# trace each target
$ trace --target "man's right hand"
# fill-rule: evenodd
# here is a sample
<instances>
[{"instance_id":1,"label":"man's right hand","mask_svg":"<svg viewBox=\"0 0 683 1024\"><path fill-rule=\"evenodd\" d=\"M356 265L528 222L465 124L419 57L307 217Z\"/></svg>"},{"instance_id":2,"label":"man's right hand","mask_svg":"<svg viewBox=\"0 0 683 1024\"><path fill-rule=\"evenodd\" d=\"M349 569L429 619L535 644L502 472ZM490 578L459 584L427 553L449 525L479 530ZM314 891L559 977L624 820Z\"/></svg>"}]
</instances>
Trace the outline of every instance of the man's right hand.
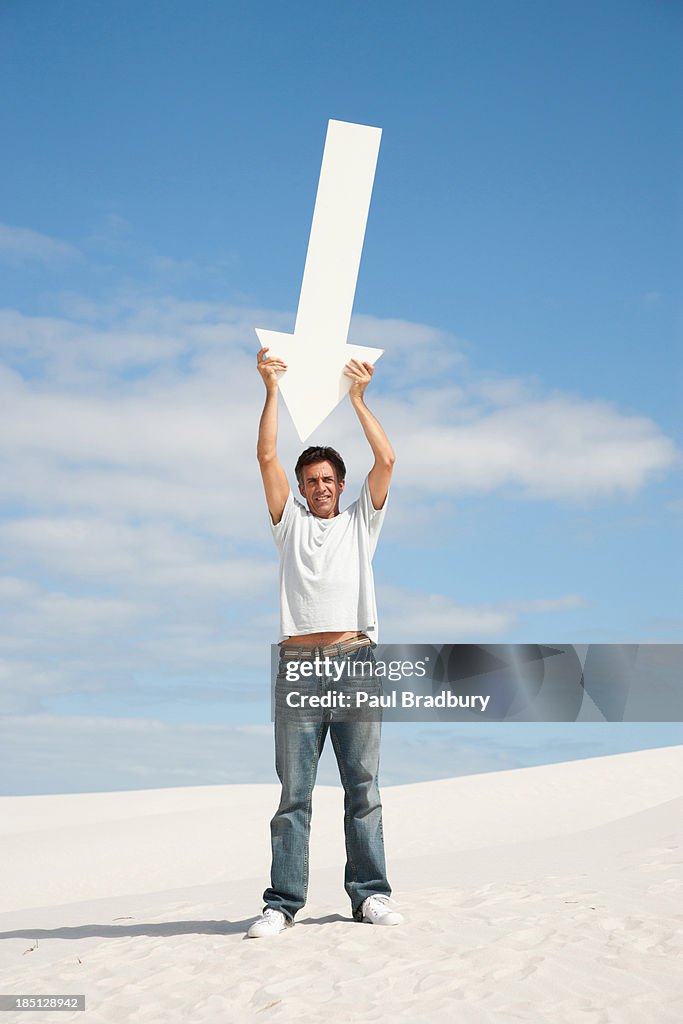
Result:
<instances>
[{"instance_id":1,"label":"man's right hand","mask_svg":"<svg viewBox=\"0 0 683 1024\"><path fill-rule=\"evenodd\" d=\"M278 385L278 373L286 370L287 366L281 359L274 357L267 357L268 347L262 347L257 354L257 368L264 382L267 391L276 390Z\"/></svg>"}]
</instances>

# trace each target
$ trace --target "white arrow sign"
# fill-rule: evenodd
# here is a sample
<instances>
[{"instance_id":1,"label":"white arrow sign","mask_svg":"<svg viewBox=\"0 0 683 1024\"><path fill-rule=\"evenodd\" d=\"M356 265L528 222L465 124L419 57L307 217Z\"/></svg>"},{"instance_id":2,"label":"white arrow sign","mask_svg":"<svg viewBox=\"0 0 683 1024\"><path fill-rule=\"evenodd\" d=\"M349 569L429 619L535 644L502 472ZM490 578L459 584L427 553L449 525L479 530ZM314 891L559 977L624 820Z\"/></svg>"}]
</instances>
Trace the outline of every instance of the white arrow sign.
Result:
<instances>
[{"instance_id":1,"label":"white arrow sign","mask_svg":"<svg viewBox=\"0 0 683 1024\"><path fill-rule=\"evenodd\" d=\"M382 129L352 123L329 120L295 327L293 335L256 328L260 344L269 348L268 356L282 358L289 368L280 375L279 387L300 438L304 442L348 392L351 382L342 372L351 358L374 363L382 354L382 349L347 344L348 333Z\"/></svg>"}]
</instances>

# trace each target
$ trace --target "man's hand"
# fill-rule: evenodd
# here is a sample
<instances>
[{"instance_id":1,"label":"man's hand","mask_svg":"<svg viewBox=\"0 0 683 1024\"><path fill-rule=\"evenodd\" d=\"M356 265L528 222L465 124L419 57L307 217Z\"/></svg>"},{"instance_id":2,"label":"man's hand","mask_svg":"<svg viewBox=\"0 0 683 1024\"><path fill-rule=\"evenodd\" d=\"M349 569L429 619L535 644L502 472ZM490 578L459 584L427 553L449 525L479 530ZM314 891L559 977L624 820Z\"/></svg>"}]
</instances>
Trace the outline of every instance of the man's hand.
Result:
<instances>
[{"instance_id":1,"label":"man's hand","mask_svg":"<svg viewBox=\"0 0 683 1024\"><path fill-rule=\"evenodd\" d=\"M276 390L278 385L278 373L287 369L286 364L280 359L273 357L267 357L268 347L262 347L257 354L257 368L264 382L267 391Z\"/></svg>"},{"instance_id":2,"label":"man's hand","mask_svg":"<svg viewBox=\"0 0 683 1024\"><path fill-rule=\"evenodd\" d=\"M374 370L373 365L367 362L362 362L352 359L346 366L343 374L352 380L349 392L349 396L352 401L355 399L362 399L366 388L372 377Z\"/></svg>"}]
</instances>

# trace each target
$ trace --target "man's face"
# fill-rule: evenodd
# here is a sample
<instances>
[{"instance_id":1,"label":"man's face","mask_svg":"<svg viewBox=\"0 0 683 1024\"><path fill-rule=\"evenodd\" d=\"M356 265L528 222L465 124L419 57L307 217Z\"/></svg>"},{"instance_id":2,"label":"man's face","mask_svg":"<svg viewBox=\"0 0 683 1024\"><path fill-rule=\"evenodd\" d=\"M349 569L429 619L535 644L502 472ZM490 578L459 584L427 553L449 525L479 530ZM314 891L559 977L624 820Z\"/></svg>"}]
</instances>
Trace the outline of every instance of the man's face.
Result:
<instances>
[{"instance_id":1,"label":"man's face","mask_svg":"<svg viewBox=\"0 0 683 1024\"><path fill-rule=\"evenodd\" d=\"M336 471L333 465L327 460L302 467L302 482L299 486L300 493L306 500L310 512L321 518L332 518L338 514L339 497L345 486L345 481L338 482Z\"/></svg>"}]
</instances>

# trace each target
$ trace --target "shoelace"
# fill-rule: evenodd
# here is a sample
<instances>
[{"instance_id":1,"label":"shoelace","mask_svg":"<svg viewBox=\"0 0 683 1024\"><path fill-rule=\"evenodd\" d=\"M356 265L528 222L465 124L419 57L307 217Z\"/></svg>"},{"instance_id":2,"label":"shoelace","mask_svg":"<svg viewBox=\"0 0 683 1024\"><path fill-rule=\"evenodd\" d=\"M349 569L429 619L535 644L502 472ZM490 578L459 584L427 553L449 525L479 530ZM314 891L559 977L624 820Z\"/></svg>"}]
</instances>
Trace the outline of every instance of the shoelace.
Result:
<instances>
[{"instance_id":1,"label":"shoelace","mask_svg":"<svg viewBox=\"0 0 683 1024\"><path fill-rule=\"evenodd\" d=\"M397 908L395 903L389 896L377 894L370 897L366 909L366 914L368 911L371 913L385 912Z\"/></svg>"}]
</instances>

